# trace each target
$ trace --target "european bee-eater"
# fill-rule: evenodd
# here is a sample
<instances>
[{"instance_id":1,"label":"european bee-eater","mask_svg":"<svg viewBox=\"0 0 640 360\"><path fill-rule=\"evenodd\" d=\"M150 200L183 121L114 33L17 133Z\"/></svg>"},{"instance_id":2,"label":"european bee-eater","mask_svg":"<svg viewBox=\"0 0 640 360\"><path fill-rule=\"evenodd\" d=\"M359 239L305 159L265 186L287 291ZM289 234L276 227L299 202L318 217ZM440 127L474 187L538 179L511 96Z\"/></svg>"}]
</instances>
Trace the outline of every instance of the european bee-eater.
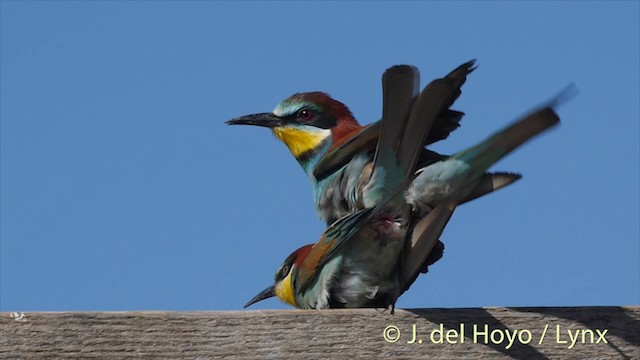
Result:
<instances>
[{"instance_id":1,"label":"european bee-eater","mask_svg":"<svg viewBox=\"0 0 640 360\"><path fill-rule=\"evenodd\" d=\"M384 184L383 197L375 206L356 211L338 220L327 228L317 243L304 246L293 252L280 267L275 276L275 284L267 288L247 303L245 307L267 298L274 296L291 305L300 308L372 307L385 308L394 305L398 297L411 285L422 268L428 252L420 253L422 244L403 254L401 250L409 232L428 233L433 242L438 238L456 207L485 182L487 169L504 156L528 140L559 123L559 119L553 108L553 103L527 115L479 144L420 169L415 176L399 182L401 169L399 160L394 167L389 165L396 161L384 150L374 164L373 177L379 169L378 180ZM418 223L412 226L416 212L422 216ZM383 130L379 143L385 143L385 134Z\"/></svg>"},{"instance_id":2,"label":"european bee-eater","mask_svg":"<svg viewBox=\"0 0 640 360\"><path fill-rule=\"evenodd\" d=\"M365 208L366 195L381 127L385 126L404 135L403 143L414 142L413 137L422 139L421 147L445 138L458 127L464 113L449 108L461 93L460 89L468 74L475 70L474 61L470 61L457 68L443 78L432 81L418 97L419 71L413 66L402 65L389 68L383 76L383 109L392 109L382 116L390 119L363 127L358 123L347 106L321 92L298 93L282 101L272 112L244 116L227 121L228 124L254 125L270 128L275 136L286 145L310 178L317 212L320 218L329 224L340 218L357 210ZM443 158L440 154L426 150L419 152L409 146L400 145L397 155L401 166L411 175L418 169ZM480 193L470 197L478 197Z\"/></svg>"}]
</instances>

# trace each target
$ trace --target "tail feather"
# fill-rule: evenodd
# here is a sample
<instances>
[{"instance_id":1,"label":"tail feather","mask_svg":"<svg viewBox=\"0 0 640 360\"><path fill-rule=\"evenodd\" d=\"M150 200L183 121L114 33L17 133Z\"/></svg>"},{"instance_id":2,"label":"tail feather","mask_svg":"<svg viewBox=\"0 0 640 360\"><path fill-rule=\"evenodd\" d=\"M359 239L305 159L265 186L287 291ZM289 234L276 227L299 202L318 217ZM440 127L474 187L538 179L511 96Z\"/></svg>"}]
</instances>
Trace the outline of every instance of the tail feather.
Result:
<instances>
[{"instance_id":1,"label":"tail feather","mask_svg":"<svg viewBox=\"0 0 640 360\"><path fill-rule=\"evenodd\" d=\"M475 59L462 65L451 72L446 77L432 81L420 94L412 107L411 112L404 128L404 134L402 135L400 147L398 151L398 161L401 167L405 172L406 176L409 176L415 172L417 164L421 154L420 150L427 141L429 137L430 130L435 120L443 113L451 113L448 109L459 96L462 93L460 89L466 80L467 75L475 69ZM463 113L459 113L458 122Z\"/></svg>"},{"instance_id":2,"label":"tail feather","mask_svg":"<svg viewBox=\"0 0 640 360\"><path fill-rule=\"evenodd\" d=\"M383 89L383 107L380 134L374 158L374 168L381 166L387 169L398 166L395 158L396 150L400 141L412 103L418 92L419 86L419 72L417 68L409 65L397 65L386 70L382 77Z\"/></svg>"},{"instance_id":3,"label":"tail feather","mask_svg":"<svg viewBox=\"0 0 640 360\"><path fill-rule=\"evenodd\" d=\"M481 143L453 156L452 158L461 159L469 163L487 164L484 170L503 157L532 138L546 130L558 124L560 120L553 108L549 107L545 107L532 113L517 121Z\"/></svg>"},{"instance_id":4,"label":"tail feather","mask_svg":"<svg viewBox=\"0 0 640 360\"><path fill-rule=\"evenodd\" d=\"M495 173L486 173L481 181L472 191L468 196L461 201L461 204L471 201L477 198L488 194L504 187L511 184L520 179L521 179L522 175L513 173L501 172L497 172Z\"/></svg>"},{"instance_id":5,"label":"tail feather","mask_svg":"<svg viewBox=\"0 0 640 360\"><path fill-rule=\"evenodd\" d=\"M452 71L445 77L451 84L456 90L455 95L450 98L450 102L446 106L450 107L456 99L460 96L461 92L461 87L466 81L466 77L477 68L476 64L476 59L473 59L461 65L457 68Z\"/></svg>"},{"instance_id":6,"label":"tail feather","mask_svg":"<svg viewBox=\"0 0 640 360\"><path fill-rule=\"evenodd\" d=\"M435 119L431 128L428 133L428 135L424 145L427 146L438 141L447 139L451 132L455 130L460 126L460 122L464 115L464 113L459 111L451 110L450 109L445 111L439 116Z\"/></svg>"},{"instance_id":7,"label":"tail feather","mask_svg":"<svg viewBox=\"0 0 640 360\"><path fill-rule=\"evenodd\" d=\"M411 105L419 90L419 73L417 68L407 65L397 65L386 70L382 77L383 91L383 114L380 127L380 133L374 157L372 174L364 193L364 199L365 207L370 207L378 203L406 181L405 175L398 166L397 156L398 148ZM421 149L422 145L417 146Z\"/></svg>"},{"instance_id":8,"label":"tail feather","mask_svg":"<svg viewBox=\"0 0 640 360\"><path fill-rule=\"evenodd\" d=\"M410 241L406 241L404 255L400 265L398 297L411 286L417 277L424 269L439 238L455 210L457 203L454 199L449 199L441 202L415 225L412 232Z\"/></svg>"}]
</instances>

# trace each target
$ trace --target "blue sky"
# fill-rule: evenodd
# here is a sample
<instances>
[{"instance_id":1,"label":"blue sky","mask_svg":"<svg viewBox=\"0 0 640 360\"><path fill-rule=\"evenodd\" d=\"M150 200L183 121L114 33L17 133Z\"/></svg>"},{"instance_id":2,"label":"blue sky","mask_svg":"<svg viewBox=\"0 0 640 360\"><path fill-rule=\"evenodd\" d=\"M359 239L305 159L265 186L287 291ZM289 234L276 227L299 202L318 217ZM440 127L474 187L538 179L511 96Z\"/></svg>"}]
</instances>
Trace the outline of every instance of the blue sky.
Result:
<instances>
[{"instance_id":1,"label":"blue sky","mask_svg":"<svg viewBox=\"0 0 640 360\"><path fill-rule=\"evenodd\" d=\"M459 208L442 236L446 255L399 300L399 308L433 307L625 305L640 303L640 158L640 10L638 2L304 2L1 2L1 34L1 179L0 311L70 310L235 310L273 281L275 270L289 253L302 244L315 242L324 228L314 212L308 179L285 147L264 128L226 126L223 121L244 114L271 111L279 101L295 92L321 90L348 104L362 124L379 119L381 108L380 76L386 67L405 62L421 69L422 85L475 57L480 67L471 75L455 108L467 112L460 129L432 149L449 154L473 144L574 82L581 93L559 109L563 124L504 159L493 169L522 172L525 178L511 187ZM253 306L257 309L282 309L286 306L274 299Z\"/></svg>"}]
</instances>

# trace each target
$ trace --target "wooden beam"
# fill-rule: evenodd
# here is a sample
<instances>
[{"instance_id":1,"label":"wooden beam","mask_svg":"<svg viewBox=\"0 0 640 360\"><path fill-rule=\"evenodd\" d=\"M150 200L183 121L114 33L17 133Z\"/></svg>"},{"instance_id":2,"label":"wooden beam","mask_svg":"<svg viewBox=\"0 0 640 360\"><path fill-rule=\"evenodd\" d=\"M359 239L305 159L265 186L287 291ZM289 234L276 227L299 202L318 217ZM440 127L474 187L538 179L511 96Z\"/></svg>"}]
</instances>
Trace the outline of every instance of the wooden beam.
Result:
<instances>
[{"instance_id":1,"label":"wooden beam","mask_svg":"<svg viewBox=\"0 0 640 360\"><path fill-rule=\"evenodd\" d=\"M525 358L580 359L640 359L640 306L618 307L420 309L396 310L395 314L369 309L313 311L292 310L282 311L173 312L52 312L0 313L0 358L39 358L44 357L85 358L212 358L227 357L254 358L380 358L384 357L446 359L458 358L475 359ZM413 343L414 327L418 336Z\"/></svg>"}]
</instances>

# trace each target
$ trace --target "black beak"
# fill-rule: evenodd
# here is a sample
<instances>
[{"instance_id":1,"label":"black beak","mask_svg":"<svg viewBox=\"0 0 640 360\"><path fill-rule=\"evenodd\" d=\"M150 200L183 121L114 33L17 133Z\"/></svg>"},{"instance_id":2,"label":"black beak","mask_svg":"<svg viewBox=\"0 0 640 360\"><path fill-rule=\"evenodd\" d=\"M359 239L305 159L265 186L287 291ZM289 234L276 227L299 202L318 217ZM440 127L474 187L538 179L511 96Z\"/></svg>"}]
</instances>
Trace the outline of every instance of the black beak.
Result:
<instances>
[{"instance_id":1,"label":"black beak","mask_svg":"<svg viewBox=\"0 0 640 360\"><path fill-rule=\"evenodd\" d=\"M256 114L248 115L236 118L226 121L226 124L231 125L252 125L273 128L284 124L283 120L272 113L260 113Z\"/></svg>"},{"instance_id":2,"label":"black beak","mask_svg":"<svg viewBox=\"0 0 640 360\"><path fill-rule=\"evenodd\" d=\"M261 292L253 298L246 304L245 303L244 308L246 308L253 304L268 298L276 296L275 295L275 285L272 285Z\"/></svg>"}]
</instances>

